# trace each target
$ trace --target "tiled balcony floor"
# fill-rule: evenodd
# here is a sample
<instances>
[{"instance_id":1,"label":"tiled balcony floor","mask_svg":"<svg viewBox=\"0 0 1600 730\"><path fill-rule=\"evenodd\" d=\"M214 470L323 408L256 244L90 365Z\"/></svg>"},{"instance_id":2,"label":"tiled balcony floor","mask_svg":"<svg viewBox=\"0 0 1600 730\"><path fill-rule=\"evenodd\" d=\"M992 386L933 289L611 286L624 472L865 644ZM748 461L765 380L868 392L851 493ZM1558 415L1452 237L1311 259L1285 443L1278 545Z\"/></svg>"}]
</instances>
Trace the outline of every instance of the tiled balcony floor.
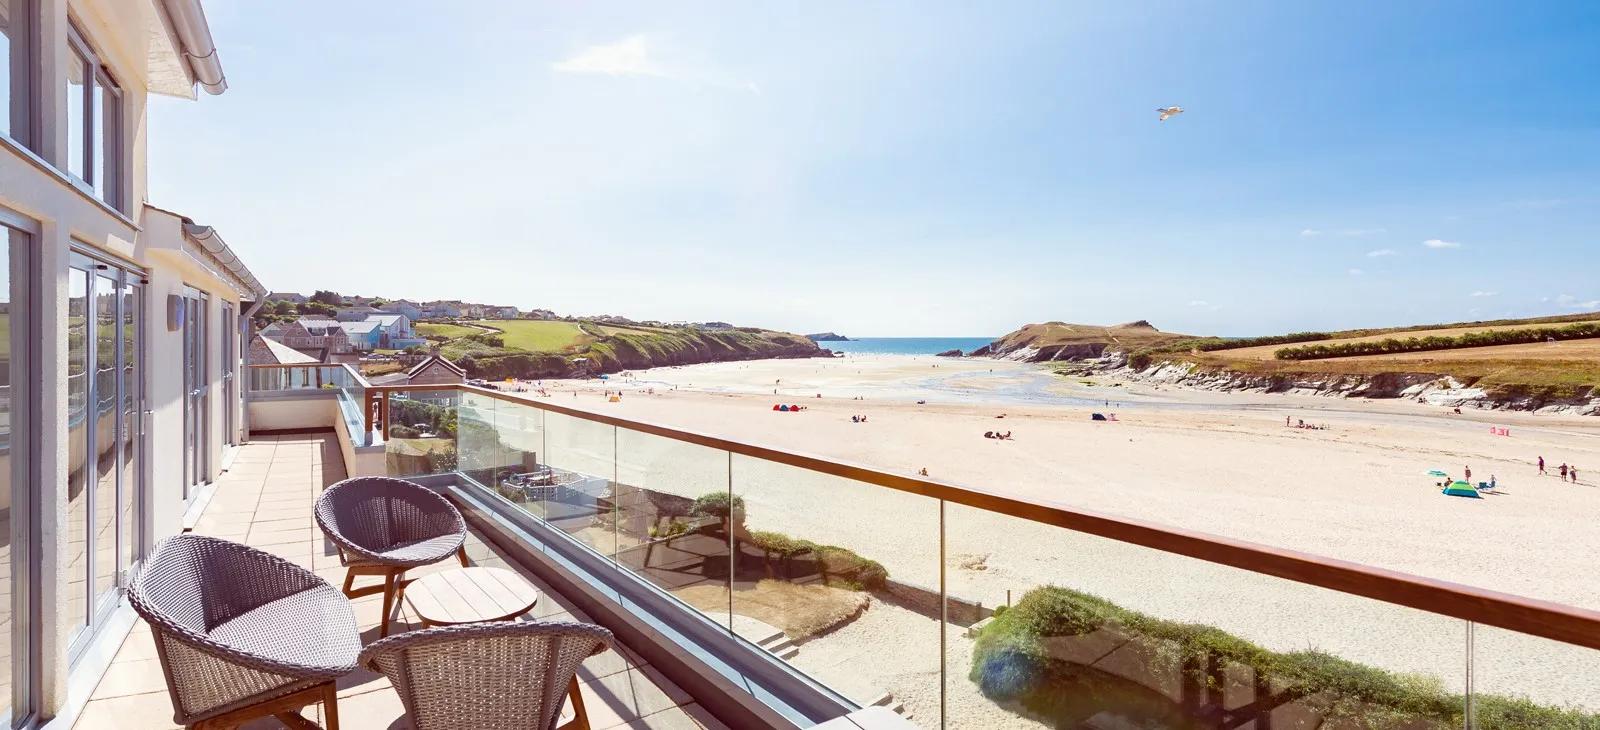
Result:
<instances>
[{"instance_id":1,"label":"tiled balcony floor","mask_svg":"<svg viewBox=\"0 0 1600 730\"><path fill-rule=\"evenodd\" d=\"M333 434L263 436L244 446L225 475L194 532L232 540L270 551L311 569L335 585L342 585L344 574L333 546L323 539L312 518L312 504L322 489L346 477L337 442ZM580 673L581 686L593 729L726 730L724 726L691 701L688 695L626 648L617 648L587 661ZM140 621L130 634L75 725L75 730L147 730L175 728L172 710L149 627ZM403 730L412 726L403 716L402 703L382 676L363 670L339 682L340 727L346 730ZM517 569L544 594L525 620L589 621L586 617L530 574L511 564L474 534L468 534L467 551L472 564ZM377 639L383 596L373 595L353 601L365 643ZM391 635L405 630L412 619L402 606ZM304 717L322 723L322 708L318 704L302 709ZM244 726L250 730L283 727L274 719L266 719ZM451 568L453 561L412 571L413 577ZM372 580L359 578L357 586Z\"/></svg>"}]
</instances>

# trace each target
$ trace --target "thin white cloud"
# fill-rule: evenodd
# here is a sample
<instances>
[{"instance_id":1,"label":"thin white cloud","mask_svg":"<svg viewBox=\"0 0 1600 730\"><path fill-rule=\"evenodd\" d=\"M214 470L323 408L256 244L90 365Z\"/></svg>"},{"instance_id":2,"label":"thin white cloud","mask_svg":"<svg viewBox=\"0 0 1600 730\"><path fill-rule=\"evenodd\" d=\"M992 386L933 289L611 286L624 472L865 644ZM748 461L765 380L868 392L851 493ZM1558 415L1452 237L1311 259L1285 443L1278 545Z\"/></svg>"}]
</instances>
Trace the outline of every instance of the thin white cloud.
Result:
<instances>
[{"instance_id":1,"label":"thin white cloud","mask_svg":"<svg viewBox=\"0 0 1600 730\"><path fill-rule=\"evenodd\" d=\"M1202 300L1192 300L1187 306L1206 309L1210 311L1220 311L1223 307L1220 305L1214 305Z\"/></svg>"},{"instance_id":2,"label":"thin white cloud","mask_svg":"<svg viewBox=\"0 0 1600 730\"><path fill-rule=\"evenodd\" d=\"M1582 310L1593 310L1600 309L1600 300L1578 301L1574 296L1567 294L1562 294L1557 299L1557 303L1564 308Z\"/></svg>"},{"instance_id":3,"label":"thin white cloud","mask_svg":"<svg viewBox=\"0 0 1600 730\"><path fill-rule=\"evenodd\" d=\"M1372 258L1394 256L1398 255L1396 251L1389 249L1381 249L1372 251L1366 254L1368 258Z\"/></svg>"},{"instance_id":4,"label":"thin white cloud","mask_svg":"<svg viewBox=\"0 0 1600 730\"><path fill-rule=\"evenodd\" d=\"M1365 236L1385 233L1387 229L1379 228L1372 229L1347 229L1339 231L1338 235L1343 236Z\"/></svg>"},{"instance_id":5,"label":"thin white cloud","mask_svg":"<svg viewBox=\"0 0 1600 730\"><path fill-rule=\"evenodd\" d=\"M1349 275L1358 276L1363 275L1365 272L1361 269L1356 268L1352 268L1348 270Z\"/></svg>"},{"instance_id":6,"label":"thin white cloud","mask_svg":"<svg viewBox=\"0 0 1600 730\"><path fill-rule=\"evenodd\" d=\"M1438 239L1430 239L1423 242L1423 246L1430 248L1459 248L1462 244L1458 242L1447 241Z\"/></svg>"},{"instance_id":7,"label":"thin white cloud","mask_svg":"<svg viewBox=\"0 0 1600 730\"><path fill-rule=\"evenodd\" d=\"M1470 294L1470 296L1475 297L1490 297L1497 296L1498 293L1493 291L1475 291Z\"/></svg>"},{"instance_id":8,"label":"thin white cloud","mask_svg":"<svg viewBox=\"0 0 1600 730\"><path fill-rule=\"evenodd\" d=\"M1209 306L1207 302L1202 300L1194 300L1189 302L1189 306L1194 307L1202 307Z\"/></svg>"},{"instance_id":9,"label":"thin white cloud","mask_svg":"<svg viewBox=\"0 0 1600 730\"><path fill-rule=\"evenodd\" d=\"M1301 231L1300 235L1305 236L1314 236L1319 235L1323 232L1319 230L1307 228Z\"/></svg>"},{"instance_id":10,"label":"thin white cloud","mask_svg":"<svg viewBox=\"0 0 1600 730\"><path fill-rule=\"evenodd\" d=\"M553 69L564 73L609 75L614 77L631 76L642 76L672 79L673 75L667 68L650 58L650 39L642 34L634 34L613 43L596 45L581 50L572 56L552 65Z\"/></svg>"}]
</instances>

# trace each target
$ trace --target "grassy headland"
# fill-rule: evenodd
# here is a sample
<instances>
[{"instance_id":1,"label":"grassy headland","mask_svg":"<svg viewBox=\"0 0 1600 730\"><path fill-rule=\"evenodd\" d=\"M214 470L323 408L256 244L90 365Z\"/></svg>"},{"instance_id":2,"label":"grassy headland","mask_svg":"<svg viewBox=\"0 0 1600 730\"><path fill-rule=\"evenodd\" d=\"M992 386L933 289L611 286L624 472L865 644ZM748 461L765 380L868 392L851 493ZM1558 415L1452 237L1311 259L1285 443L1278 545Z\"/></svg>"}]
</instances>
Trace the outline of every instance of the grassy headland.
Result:
<instances>
[{"instance_id":1,"label":"grassy headland","mask_svg":"<svg viewBox=\"0 0 1600 730\"><path fill-rule=\"evenodd\" d=\"M590 322L522 320L486 320L471 322L469 326L424 323L418 325L419 334L442 342L442 354L462 366L470 376L488 379L564 377L654 367L720 361L824 356L825 351L803 336L755 328L716 331L607 325Z\"/></svg>"},{"instance_id":2,"label":"grassy headland","mask_svg":"<svg viewBox=\"0 0 1600 730\"><path fill-rule=\"evenodd\" d=\"M1109 352L1125 354L1130 368L1141 370L1164 363L1188 363L1199 373L1244 374L1269 379L1310 379L1352 376L1369 378L1386 375L1449 377L1465 385L1481 387L1495 399L1531 399L1536 402L1586 398L1600 387L1600 319L1592 313L1523 319L1359 329L1325 332L1302 332L1246 338L1193 337L1159 332L1144 322L1106 328L1050 323L1023 327L974 354L1007 355L1037 361L1074 361L1100 357ZM1076 366L1065 366L1062 371L1082 370Z\"/></svg>"}]
</instances>

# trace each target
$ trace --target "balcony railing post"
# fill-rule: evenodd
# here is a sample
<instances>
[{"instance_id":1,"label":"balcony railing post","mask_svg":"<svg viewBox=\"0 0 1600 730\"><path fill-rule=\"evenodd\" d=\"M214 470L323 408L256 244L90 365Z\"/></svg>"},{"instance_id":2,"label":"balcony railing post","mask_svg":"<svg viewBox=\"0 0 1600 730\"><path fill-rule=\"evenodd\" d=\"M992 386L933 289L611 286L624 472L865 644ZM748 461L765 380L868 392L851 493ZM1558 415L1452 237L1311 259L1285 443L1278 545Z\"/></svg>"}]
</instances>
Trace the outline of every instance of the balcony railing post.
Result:
<instances>
[{"instance_id":1,"label":"balcony railing post","mask_svg":"<svg viewBox=\"0 0 1600 730\"><path fill-rule=\"evenodd\" d=\"M379 402L380 417L383 440L388 441L390 430L390 398L384 396Z\"/></svg>"},{"instance_id":2,"label":"balcony railing post","mask_svg":"<svg viewBox=\"0 0 1600 730\"><path fill-rule=\"evenodd\" d=\"M369 389L365 391L364 406L364 412L365 432L370 436L374 428L374 415L375 399L382 396L382 392L374 389Z\"/></svg>"}]
</instances>

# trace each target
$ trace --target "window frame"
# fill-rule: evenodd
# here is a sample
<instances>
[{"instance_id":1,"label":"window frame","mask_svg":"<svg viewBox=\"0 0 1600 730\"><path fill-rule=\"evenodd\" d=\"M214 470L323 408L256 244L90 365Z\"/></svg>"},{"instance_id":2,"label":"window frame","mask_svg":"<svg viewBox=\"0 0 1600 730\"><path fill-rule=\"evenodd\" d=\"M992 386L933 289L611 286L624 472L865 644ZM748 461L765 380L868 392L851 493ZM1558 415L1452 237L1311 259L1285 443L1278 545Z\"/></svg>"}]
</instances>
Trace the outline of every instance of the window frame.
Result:
<instances>
[{"instance_id":1,"label":"window frame","mask_svg":"<svg viewBox=\"0 0 1600 730\"><path fill-rule=\"evenodd\" d=\"M76 175L70 168L73 141L70 131L63 172L93 197L100 200L118 212L127 214L122 182L128 162L123 152L123 94L115 73L106 64L74 20L68 19L67 52L85 64L82 106L83 138L76 143L83 145L83 176ZM96 155L95 140L97 131L101 137L101 154L105 157L103 170L105 179L101 181L102 161ZM103 104L96 104L97 91L102 91ZM73 121L69 112L65 121L69 130Z\"/></svg>"},{"instance_id":2,"label":"window frame","mask_svg":"<svg viewBox=\"0 0 1600 730\"><path fill-rule=\"evenodd\" d=\"M7 35L9 52L6 67L9 79L9 98L6 109L0 110L9 120L8 129L0 134L0 138L37 152L37 117L34 111L38 105L34 90L34 80L38 66L38 54L34 51L38 45L35 34L38 0L0 0L8 4L10 31Z\"/></svg>"}]
</instances>

